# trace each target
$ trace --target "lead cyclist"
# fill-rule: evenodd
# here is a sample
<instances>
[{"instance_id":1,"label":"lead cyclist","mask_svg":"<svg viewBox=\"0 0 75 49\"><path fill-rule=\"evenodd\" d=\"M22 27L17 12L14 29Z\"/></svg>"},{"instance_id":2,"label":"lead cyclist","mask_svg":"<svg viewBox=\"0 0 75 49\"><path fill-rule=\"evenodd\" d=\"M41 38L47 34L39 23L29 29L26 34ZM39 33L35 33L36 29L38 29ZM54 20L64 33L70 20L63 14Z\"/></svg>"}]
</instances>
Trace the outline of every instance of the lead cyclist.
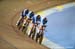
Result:
<instances>
[{"instance_id":1,"label":"lead cyclist","mask_svg":"<svg viewBox=\"0 0 75 49\"><path fill-rule=\"evenodd\" d=\"M36 34L36 42L40 41L39 42L39 44L41 44L43 39L45 28L46 28L47 18L46 17L42 20L42 24L40 28L39 33Z\"/></svg>"}]
</instances>

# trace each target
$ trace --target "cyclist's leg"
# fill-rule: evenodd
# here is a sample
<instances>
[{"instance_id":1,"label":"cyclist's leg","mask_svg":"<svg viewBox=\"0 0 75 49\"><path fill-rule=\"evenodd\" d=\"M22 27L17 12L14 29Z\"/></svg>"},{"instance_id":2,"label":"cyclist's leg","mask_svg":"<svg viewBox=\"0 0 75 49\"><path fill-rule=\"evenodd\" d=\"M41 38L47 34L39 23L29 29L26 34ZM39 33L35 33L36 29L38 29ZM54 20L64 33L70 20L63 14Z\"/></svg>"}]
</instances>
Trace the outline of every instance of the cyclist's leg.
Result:
<instances>
[{"instance_id":1,"label":"cyclist's leg","mask_svg":"<svg viewBox=\"0 0 75 49\"><path fill-rule=\"evenodd\" d=\"M20 20L17 24L17 28L20 24Z\"/></svg>"},{"instance_id":2,"label":"cyclist's leg","mask_svg":"<svg viewBox=\"0 0 75 49\"><path fill-rule=\"evenodd\" d=\"M26 27L26 23L24 23L22 27L22 33Z\"/></svg>"},{"instance_id":3,"label":"cyclist's leg","mask_svg":"<svg viewBox=\"0 0 75 49\"><path fill-rule=\"evenodd\" d=\"M36 35L36 42L38 42L39 34L38 32Z\"/></svg>"},{"instance_id":4,"label":"cyclist's leg","mask_svg":"<svg viewBox=\"0 0 75 49\"><path fill-rule=\"evenodd\" d=\"M20 21L22 17L20 17L17 22L16 25L19 26Z\"/></svg>"},{"instance_id":5,"label":"cyclist's leg","mask_svg":"<svg viewBox=\"0 0 75 49\"><path fill-rule=\"evenodd\" d=\"M30 32L29 36L30 38L33 32L33 27Z\"/></svg>"},{"instance_id":6,"label":"cyclist's leg","mask_svg":"<svg viewBox=\"0 0 75 49\"><path fill-rule=\"evenodd\" d=\"M41 44L43 39L43 32L40 36L39 40L39 44Z\"/></svg>"},{"instance_id":7,"label":"cyclist's leg","mask_svg":"<svg viewBox=\"0 0 75 49\"><path fill-rule=\"evenodd\" d=\"M35 34L35 32L33 32L32 37L33 41L34 40Z\"/></svg>"},{"instance_id":8,"label":"cyclist's leg","mask_svg":"<svg viewBox=\"0 0 75 49\"><path fill-rule=\"evenodd\" d=\"M25 27L24 25L22 28L22 33L24 31Z\"/></svg>"},{"instance_id":9,"label":"cyclist's leg","mask_svg":"<svg viewBox=\"0 0 75 49\"><path fill-rule=\"evenodd\" d=\"M18 27L19 31L21 28L21 21L20 24Z\"/></svg>"},{"instance_id":10,"label":"cyclist's leg","mask_svg":"<svg viewBox=\"0 0 75 49\"><path fill-rule=\"evenodd\" d=\"M22 19L20 22L19 29L19 31L22 27L23 23Z\"/></svg>"},{"instance_id":11,"label":"cyclist's leg","mask_svg":"<svg viewBox=\"0 0 75 49\"><path fill-rule=\"evenodd\" d=\"M29 25L27 22L24 30L24 33L25 35L28 28L28 24Z\"/></svg>"},{"instance_id":12,"label":"cyclist's leg","mask_svg":"<svg viewBox=\"0 0 75 49\"><path fill-rule=\"evenodd\" d=\"M27 29L27 25L24 29L24 34L26 34Z\"/></svg>"},{"instance_id":13,"label":"cyclist's leg","mask_svg":"<svg viewBox=\"0 0 75 49\"><path fill-rule=\"evenodd\" d=\"M35 36L36 30L36 29L35 27L32 35L32 36L33 41Z\"/></svg>"}]
</instances>

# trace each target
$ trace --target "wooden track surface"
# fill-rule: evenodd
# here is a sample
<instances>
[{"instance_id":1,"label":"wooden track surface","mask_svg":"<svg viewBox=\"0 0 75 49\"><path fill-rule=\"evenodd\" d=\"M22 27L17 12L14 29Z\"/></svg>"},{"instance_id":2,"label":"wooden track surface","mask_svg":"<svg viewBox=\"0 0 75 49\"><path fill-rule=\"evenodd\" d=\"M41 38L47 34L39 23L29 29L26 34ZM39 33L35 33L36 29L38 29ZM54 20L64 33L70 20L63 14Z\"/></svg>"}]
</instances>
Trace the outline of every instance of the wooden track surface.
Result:
<instances>
[{"instance_id":1,"label":"wooden track surface","mask_svg":"<svg viewBox=\"0 0 75 49\"><path fill-rule=\"evenodd\" d=\"M36 42L29 38L20 31L18 30L15 24L18 19L20 15L20 12L25 8L27 8L35 12L49 8L57 5L64 4L69 2L73 2L75 0L0 0L0 49L48 49L48 48L38 44L36 44Z\"/></svg>"}]
</instances>

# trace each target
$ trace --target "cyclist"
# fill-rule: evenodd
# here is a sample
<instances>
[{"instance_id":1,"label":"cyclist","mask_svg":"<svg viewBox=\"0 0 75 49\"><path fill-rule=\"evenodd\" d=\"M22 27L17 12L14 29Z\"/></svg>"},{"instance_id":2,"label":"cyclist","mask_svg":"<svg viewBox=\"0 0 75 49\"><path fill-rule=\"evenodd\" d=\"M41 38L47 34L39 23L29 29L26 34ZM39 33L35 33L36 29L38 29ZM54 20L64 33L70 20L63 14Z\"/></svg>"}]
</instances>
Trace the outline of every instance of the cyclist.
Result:
<instances>
[{"instance_id":1,"label":"cyclist","mask_svg":"<svg viewBox=\"0 0 75 49\"><path fill-rule=\"evenodd\" d=\"M31 37L34 31L35 32L36 29L35 28L36 27L36 21L35 18L36 18L34 14L34 17L32 18L32 27L30 32L29 37ZM35 29L35 30L34 30Z\"/></svg>"},{"instance_id":2,"label":"cyclist","mask_svg":"<svg viewBox=\"0 0 75 49\"><path fill-rule=\"evenodd\" d=\"M24 26L23 31L24 29L24 34L25 34L29 25L29 23L33 22L32 21L33 15L34 17L34 12L32 10L29 14L28 18Z\"/></svg>"},{"instance_id":3,"label":"cyclist","mask_svg":"<svg viewBox=\"0 0 75 49\"><path fill-rule=\"evenodd\" d=\"M43 39L44 31L46 26L47 20L46 16L42 21L42 25L39 31L39 33L37 33L36 37L36 41L37 43L39 39L39 44L41 44Z\"/></svg>"},{"instance_id":4,"label":"cyclist","mask_svg":"<svg viewBox=\"0 0 75 49\"><path fill-rule=\"evenodd\" d=\"M19 22L20 23L19 28L20 30L23 26L23 24L27 17L27 15L29 12L29 10L28 9L24 9L22 12L22 15L20 16L22 16ZM21 21L23 22L20 22Z\"/></svg>"},{"instance_id":5,"label":"cyclist","mask_svg":"<svg viewBox=\"0 0 75 49\"><path fill-rule=\"evenodd\" d=\"M21 26L26 18L27 18L27 13L28 15L29 11L28 9L24 9L22 12L21 16L18 21L16 25L21 27Z\"/></svg>"},{"instance_id":6,"label":"cyclist","mask_svg":"<svg viewBox=\"0 0 75 49\"><path fill-rule=\"evenodd\" d=\"M32 35L32 39L34 40L34 38L37 31L38 33L37 28L39 27L41 20L41 16L39 15L37 15L35 19L35 23L32 24L34 24L31 30L29 37Z\"/></svg>"}]
</instances>

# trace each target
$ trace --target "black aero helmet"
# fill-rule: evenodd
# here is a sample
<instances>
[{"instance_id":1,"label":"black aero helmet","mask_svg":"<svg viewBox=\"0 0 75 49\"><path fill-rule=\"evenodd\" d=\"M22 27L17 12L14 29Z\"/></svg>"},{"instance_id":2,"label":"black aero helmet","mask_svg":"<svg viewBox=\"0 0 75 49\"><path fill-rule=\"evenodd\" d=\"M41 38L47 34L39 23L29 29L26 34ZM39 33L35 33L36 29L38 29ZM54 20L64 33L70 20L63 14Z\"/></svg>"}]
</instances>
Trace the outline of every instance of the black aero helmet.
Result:
<instances>
[{"instance_id":1,"label":"black aero helmet","mask_svg":"<svg viewBox=\"0 0 75 49\"><path fill-rule=\"evenodd\" d=\"M43 24L46 24L47 23L47 19L46 16L43 20Z\"/></svg>"},{"instance_id":2,"label":"black aero helmet","mask_svg":"<svg viewBox=\"0 0 75 49\"><path fill-rule=\"evenodd\" d=\"M37 15L36 20L36 21L40 21L41 20L41 16L39 15Z\"/></svg>"},{"instance_id":3,"label":"black aero helmet","mask_svg":"<svg viewBox=\"0 0 75 49\"><path fill-rule=\"evenodd\" d=\"M47 20L46 16L44 19L45 20Z\"/></svg>"},{"instance_id":4,"label":"black aero helmet","mask_svg":"<svg viewBox=\"0 0 75 49\"><path fill-rule=\"evenodd\" d=\"M34 12L32 11L29 16L31 19L34 15Z\"/></svg>"},{"instance_id":5,"label":"black aero helmet","mask_svg":"<svg viewBox=\"0 0 75 49\"><path fill-rule=\"evenodd\" d=\"M29 10L27 8L25 12L26 15L25 16L29 13Z\"/></svg>"},{"instance_id":6,"label":"black aero helmet","mask_svg":"<svg viewBox=\"0 0 75 49\"><path fill-rule=\"evenodd\" d=\"M22 12L22 17L26 16L29 12L29 10L28 9L24 9Z\"/></svg>"}]
</instances>

